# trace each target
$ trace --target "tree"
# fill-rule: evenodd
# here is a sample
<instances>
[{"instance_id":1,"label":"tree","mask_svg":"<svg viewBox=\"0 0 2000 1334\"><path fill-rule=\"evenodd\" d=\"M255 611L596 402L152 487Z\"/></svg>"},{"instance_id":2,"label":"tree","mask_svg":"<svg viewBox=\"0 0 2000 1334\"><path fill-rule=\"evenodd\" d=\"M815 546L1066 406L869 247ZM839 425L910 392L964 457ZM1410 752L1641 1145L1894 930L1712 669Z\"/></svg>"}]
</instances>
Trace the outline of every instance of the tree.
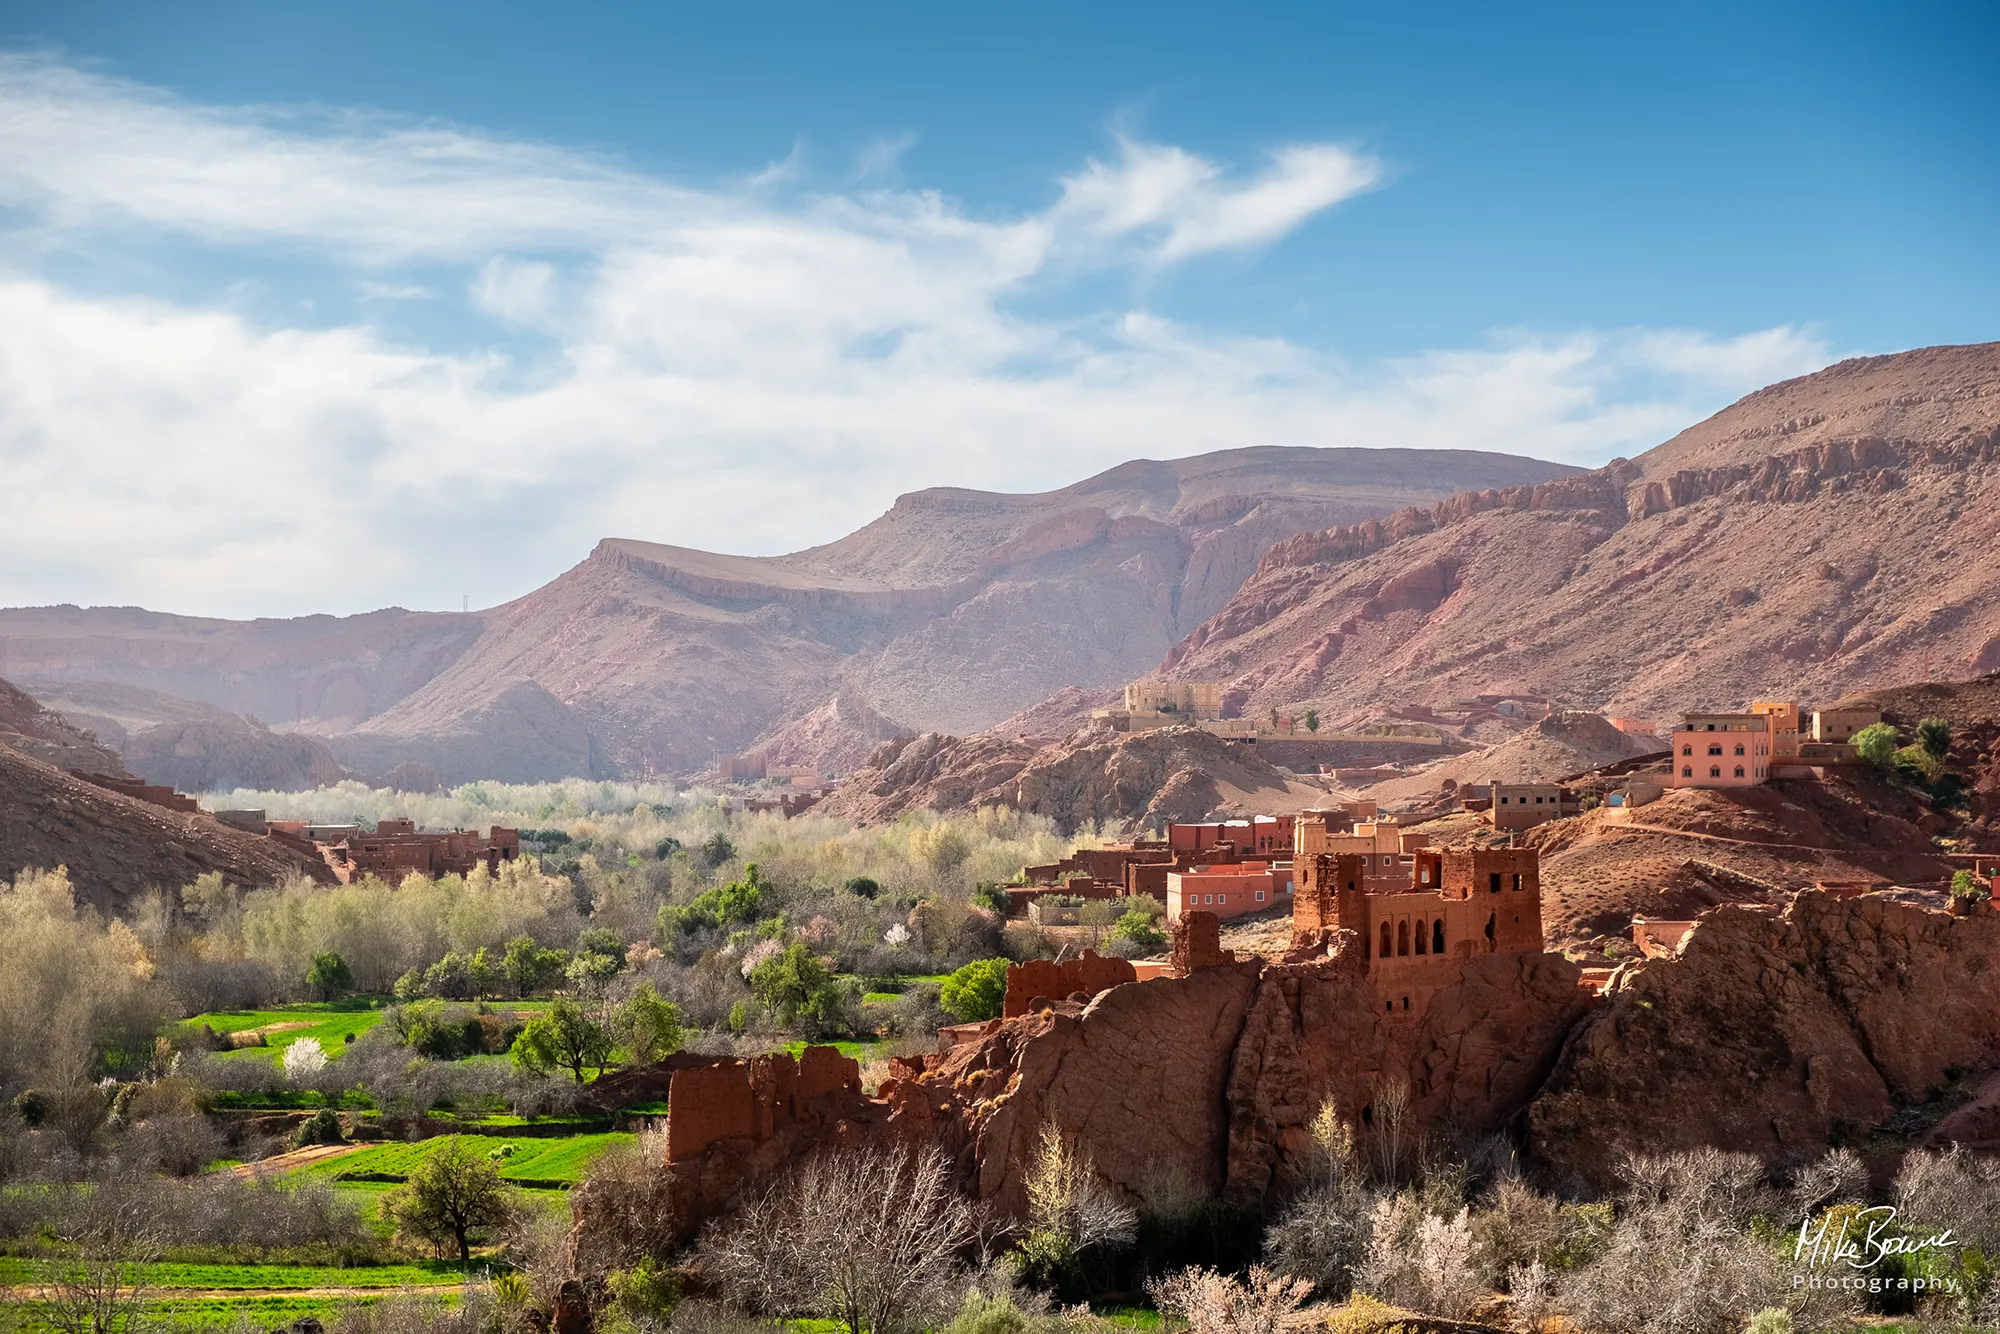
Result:
<instances>
[{"instance_id":1,"label":"tree","mask_svg":"<svg viewBox=\"0 0 2000 1334\"><path fill-rule=\"evenodd\" d=\"M502 1226L514 1213L495 1164L461 1135L444 1137L411 1171L406 1185L390 1193L384 1205L400 1232L441 1249L448 1243L455 1245L461 1263L470 1259L470 1234L475 1230Z\"/></svg>"},{"instance_id":2,"label":"tree","mask_svg":"<svg viewBox=\"0 0 2000 1334\"><path fill-rule=\"evenodd\" d=\"M751 923L760 918L767 890L774 888L763 878L758 864L753 862L746 866L743 878L705 891L683 907L663 906L658 914L658 934L662 940L672 939L679 932L698 928L717 929L735 923Z\"/></svg>"},{"instance_id":3,"label":"tree","mask_svg":"<svg viewBox=\"0 0 2000 1334\"><path fill-rule=\"evenodd\" d=\"M753 991L782 1027L794 1028L809 1037L819 1037L852 1030L854 1005L859 1001L851 986L843 986L804 941L797 941L757 966L748 977Z\"/></svg>"},{"instance_id":4,"label":"tree","mask_svg":"<svg viewBox=\"0 0 2000 1334\"><path fill-rule=\"evenodd\" d=\"M717 832L701 844L699 850L700 858L709 869L719 867L733 859L736 851L734 846L724 833Z\"/></svg>"},{"instance_id":5,"label":"tree","mask_svg":"<svg viewBox=\"0 0 2000 1334\"><path fill-rule=\"evenodd\" d=\"M611 1036L574 1001L558 998L545 1013L529 1022L513 1043L509 1054L516 1065L537 1074L548 1074L558 1070L568 1070L579 1084L583 1082L586 1067L601 1072L608 1063L612 1045Z\"/></svg>"},{"instance_id":6,"label":"tree","mask_svg":"<svg viewBox=\"0 0 2000 1334\"><path fill-rule=\"evenodd\" d=\"M355 990L355 981L350 967L339 953L327 952L315 955L305 980L310 991L316 999L327 1001Z\"/></svg>"},{"instance_id":7,"label":"tree","mask_svg":"<svg viewBox=\"0 0 2000 1334\"><path fill-rule=\"evenodd\" d=\"M1136 946L1150 953L1164 949L1167 943L1167 936L1158 928L1152 915L1138 909L1133 909L1121 916L1113 928L1112 936L1130 941Z\"/></svg>"},{"instance_id":8,"label":"tree","mask_svg":"<svg viewBox=\"0 0 2000 1334\"><path fill-rule=\"evenodd\" d=\"M999 1017L1003 1011L1008 960L996 958L972 962L956 970L942 984L940 998L941 1006L962 1022L978 1022Z\"/></svg>"},{"instance_id":9,"label":"tree","mask_svg":"<svg viewBox=\"0 0 2000 1334\"><path fill-rule=\"evenodd\" d=\"M854 876L847 881L845 887L849 892L859 897L873 900L880 892L880 886L873 878L865 876Z\"/></svg>"},{"instance_id":10,"label":"tree","mask_svg":"<svg viewBox=\"0 0 2000 1334\"><path fill-rule=\"evenodd\" d=\"M976 1235L972 1210L952 1188L948 1163L935 1151L898 1147L829 1153L813 1158L794 1176L743 1207L726 1231L711 1232L702 1245L702 1265L737 1302L766 1314L811 1316L838 1321L851 1334L908 1334L942 1325L957 1303L960 1290L955 1254Z\"/></svg>"},{"instance_id":11,"label":"tree","mask_svg":"<svg viewBox=\"0 0 2000 1334\"><path fill-rule=\"evenodd\" d=\"M467 961L466 980L475 1000L484 1000L497 990L499 977L487 948L482 946Z\"/></svg>"},{"instance_id":12,"label":"tree","mask_svg":"<svg viewBox=\"0 0 2000 1334\"><path fill-rule=\"evenodd\" d=\"M616 1011L612 1024L614 1035L635 1064L644 1064L658 1061L679 1050L683 1041L683 1025L678 1007L660 997L653 983L649 981L641 984Z\"/></svg>"},{"instance_id":13,"label":"tree","mask_svg":"<svg viewBox=\"0 0 2000 1334\"><path fill-rule=\"evenodd\" d=\"M1970 870L1960 869L1953 874L1949 891L1954 898L1977 900L1989 898L1991 893Z\"/></svg>"},{"instance_id":14,"label":"tree","mask_svg":"<svg viewBox=\"0 0 2000 1334\"><path fill-rule=\"evenodd\" d=\"M1319 728L1320 718L1316 710L1309 708L1304 715L1304 721L1309 732L1316 733Z\"/></svg>"},{"instance_id":15,"label":"tree","mask_svg":"<svg viewBox=\"0 0 2000 1334\"><path fill-rule=\"evenodd\" d=\"M1899 736L1897 728L1885 723L1877 723L1864 728L1852 737L1851 742L1858 756L1866 763L1879 771L1886 772L1893 766Z\"/></svg>"},{"instance_id":16,"label":"tree","mask_svg":"<svg viewBox=\"0 0 2000 1334\"><path fill-rule=\"evenodd\" d=\"M1942 761L1948 756L1951 743L1951 728L1949 720L1935 717L1921 720L1916 729L1917 742L1924 752L1935 760Z\"/></svg>"},{"instance_id":17,"label":"tree","mask_svg":"<svg viewBox=\"0 0 2000 1334\"><path fill-rule=\"evenodd\" d=\"M324 1048L316 1038L304 1037L295 1041L286 1048L281 1060L287 1079L294 1084L305 1084L325 1070L328 1063Z\"/></svg>"},{"instance_id":18,"label":"tree","mask_svg":"<svg viewBox=\"0 0 2000 1334\"><path fill-rule=\"evenodd\" d=\"M568 961L564 951L543 948L532 936L524 934L508 940L500 971L517 995L523 997L547 989L562 975Z\"/></svg>"}]
</instances>

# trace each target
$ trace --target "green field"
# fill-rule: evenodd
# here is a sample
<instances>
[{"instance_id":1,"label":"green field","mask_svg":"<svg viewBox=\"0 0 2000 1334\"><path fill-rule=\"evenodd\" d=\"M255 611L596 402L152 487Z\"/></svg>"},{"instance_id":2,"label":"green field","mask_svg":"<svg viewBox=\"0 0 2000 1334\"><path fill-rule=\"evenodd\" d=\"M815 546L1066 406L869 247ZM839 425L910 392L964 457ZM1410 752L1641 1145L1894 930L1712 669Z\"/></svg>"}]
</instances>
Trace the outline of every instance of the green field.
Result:
<instances>
[{"instance_id":1,"label":"green field","mask_svg":"<svg viewBox=\"0 0 2000 1334\"><path fill-rule=\"evenodd\" d=\"M338 1001L300 1004L267 1010L223 1011L199 1015L181 1022L177 1036L185 1041L206 1025L222 1035L289 1024L303 1024L307 1026L266 1033L266 1045L222 1053L227 1058L279 1062L286 1047L302 1038L317 1038L331 1059L340 1056L349 1033L358 1038L381 1021L390 1002L384 998L357 997Z\"/></svg>"},{"instance_id":2,"label":"green field","mask_svg":"<svg viewBox=\"0 0 2000 1334\"><path fill-rule=\"evenodd\" d=\"M454 1262L427 1261L374 1266L341 1267L281 1264L200 1264L162 1263L147 1266L142 1270L144 1285L162 1290L207 1291L241 1290L252 1291L302 1290L320 1288L394 1288L460 1284L469 1272L480 1272L476 1264L469 1269ZM0 1285L21 1286L37 1283L37 1268L31 1261L0 1256Z\"/></svg>"},{"instance_id":3,"label":"green field","mask_svg":"<svg viewBox=\"0 0 2000 1334\"><path fill-rule=\"evenodd\" d=\"M635 1143L636 1135L623 1132L606 1132L561 1138L483 1136L441 1136L412 1143L385 1144L330 1158L303 1168L291 1175L306 1179L348 1180L346 1184L371 1184L351 1180L358 1177L403 1179L429 1153L448 1140L465 1139L484 1153L513 1145L513 1155L499 1160L501 1177L508 1180L574 1182L580 1180L591 1161L615 1145Z\"/></svg>"},{"instance_id":4,"label":"green field","mask_svg":"<svg viewBox=\"0 0 2000 1334\"><path fill-rule=\"evenodd\" d=\"M222 1035L254 1030L266 1030L266 1045L218 1053L226 1059L281 1061L285 1049L301 1038L317 1038L330 1058L339 1058L350 1034L357 1038L379 1024L396 1001L393 997L353 997L332 1002L305 1002L264 1010L220 1011L198 1015L176 1024L175 1038L185 1041L205 1025ZM494 1013L532 1015L548 1008L547 1000L489 1002Z\"/></svg>"}]
</instances>

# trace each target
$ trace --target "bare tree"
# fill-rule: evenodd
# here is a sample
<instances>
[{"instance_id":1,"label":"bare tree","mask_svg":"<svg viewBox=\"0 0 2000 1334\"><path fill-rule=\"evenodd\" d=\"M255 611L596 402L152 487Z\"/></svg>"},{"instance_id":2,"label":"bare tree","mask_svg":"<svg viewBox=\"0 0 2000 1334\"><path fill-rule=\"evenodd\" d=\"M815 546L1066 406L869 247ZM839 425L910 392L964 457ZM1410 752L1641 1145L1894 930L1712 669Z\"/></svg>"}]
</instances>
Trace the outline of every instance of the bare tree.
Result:
<instances>
[{"instance_id":1,"label":"bare tree","mask_svg":"<svg viewBox=\"0 0 2000 1334\"><path fill-rule=\"evenodd\" d=\"M153 1218L142 1199L126 1192L106 1191L99 1207L85 1211L76 1234L62 1239L73 1244L72 1254L40 1265L41 1298L36 1314L59 1334L107 1334L129 1328L146 1301L145 1268L159 1257L159 1244Z\"/></svg>"},{"instance_id":2,"label":"bare tree","mask_svg":"<svg viewBox=\"0 0 2000 1334\"><path fill-rule=\"evenodd\" d=\"M852 1334L904 1334L948 1317L956 1305L957 1252L974 1238L973 1210L952 1186L948 1165L939 1153L900 1146L823 1153L709 1233L702 1246L705 1265L733 1298L754 1310L768 1314L836 1319Z\"/></svg>"},{"instance_id":3,"label":"bare tree","mask_svg":"<svg viewBox=\"0 0 2000 1334\"><path fill-rule=\"evenodd\" d=\"M1414 1158L1419 1147L1409 1121L1411 1105L1411 1090L1407 1079L1398 1074L1377 1078L1365 1122L1368 1126L1372 1163L1378 1182L1383 1188L1393 1190L1401 1183L1405 1162Z\"/></svg>"}]
</instances>

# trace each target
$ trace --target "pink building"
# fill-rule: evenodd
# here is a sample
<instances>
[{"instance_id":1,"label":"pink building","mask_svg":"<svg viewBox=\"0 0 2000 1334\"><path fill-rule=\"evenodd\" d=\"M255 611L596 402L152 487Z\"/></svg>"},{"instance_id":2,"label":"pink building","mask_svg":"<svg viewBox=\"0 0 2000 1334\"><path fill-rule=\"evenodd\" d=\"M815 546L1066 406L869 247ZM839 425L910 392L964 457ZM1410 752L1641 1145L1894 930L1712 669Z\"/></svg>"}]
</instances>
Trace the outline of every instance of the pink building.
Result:
<instances>
[{"instance_id":1,"label":"pink building","mask_svg":"<svg viewBox=\"0 0 2000 1334\"><path fill-rule=\"evenodd\" d=\"M1774 751L1776 714L1752 712L1688 715L1670 735L1672 754L1671 781L1675 788L1733 788L1765 783Z\"/></svg>"},{"instance_id":2,"label":"pink building","mask_svg":"<svg viewBox=\"0 0 2000 1334\"><path fill-rule=\"evenodd\" d=\"M1167 921L1178 921L1184 910L1198 909L1228 918L1279 906L1289 907L1292 901L1292 872L1290 866L1260 862L1222 863L1167 874Z\"/></svg>"}]
</instances>

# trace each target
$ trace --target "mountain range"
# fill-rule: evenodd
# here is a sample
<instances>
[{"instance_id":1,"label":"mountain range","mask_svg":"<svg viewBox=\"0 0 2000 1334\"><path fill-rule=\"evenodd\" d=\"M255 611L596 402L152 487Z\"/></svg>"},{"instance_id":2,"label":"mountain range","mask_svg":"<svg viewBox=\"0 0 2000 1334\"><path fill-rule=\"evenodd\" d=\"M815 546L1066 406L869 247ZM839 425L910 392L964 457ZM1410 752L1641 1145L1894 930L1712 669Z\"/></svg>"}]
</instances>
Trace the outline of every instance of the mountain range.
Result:
<instances>
[{"instance_id":1,"label":"mountain range","mask_svg":"<svg viewBox=\"0 0 2000 1334\"><path fill-rule=\"evenodd\" d=\"M578 565L513 603L469 614L401 611L232 622L121 608L0 609L0 673L119 744L134 771L215 785L300 786L323 780L330 762L367 777L398 769L460 780L699 773L720 753L759 747L777 758L849 771L887 738L1073 723L1120 682L1148 675L1226 682L1229 712L1314 709L1339 723L1422 719L1478 694L1537 695L1557 706L1652 716L1782 694L1822 701L1887 683L1973 676L2000 666L2000 343L1856 359L1758 391L1646 453L1592 470L1478 452L1263 447L1122 466L1054 492L1014 496L940 487L906 494L885 515L833 543L777 557L723 555L628 538L606 538Z\"/></svg>"},{"instance_id":2,"label":"mountain range","mask_svg":"<svg viewBox=\"0 0 2000 1334\"><path fill-rule=\"evenodd\" d=\"M938 487L905 495L883 516L834 543L778 557L723 555L633 539L606 538L579 565L513 603L469 614L384 610L356 616L226 621L123 608L42 607L0 610L0 674L59 706L114 721L141 776L165 772L159 757L135 753L151 727L180 727L181 770L218 787L281 767L284 750L300 756L290 786L309 785L324 767L284 733L318 737L340 764L365 776L422 764L446 781L701 772L715 758L819 713L829 718L808 759L849 768L881 737L982 728L1067 686L1110 687L1146 673L1191 629L1224 607L1273 542L1483 488L1533 485L1575 472L1566 466L1482 452L1263 447L1168 461L1135 461L1057 491L1023 496ZM208 712L190 719L187 702L247 717L246 728L224 738L239 760L215 765L185 728L218 726Z\"/></svg>"}]
</instances>

